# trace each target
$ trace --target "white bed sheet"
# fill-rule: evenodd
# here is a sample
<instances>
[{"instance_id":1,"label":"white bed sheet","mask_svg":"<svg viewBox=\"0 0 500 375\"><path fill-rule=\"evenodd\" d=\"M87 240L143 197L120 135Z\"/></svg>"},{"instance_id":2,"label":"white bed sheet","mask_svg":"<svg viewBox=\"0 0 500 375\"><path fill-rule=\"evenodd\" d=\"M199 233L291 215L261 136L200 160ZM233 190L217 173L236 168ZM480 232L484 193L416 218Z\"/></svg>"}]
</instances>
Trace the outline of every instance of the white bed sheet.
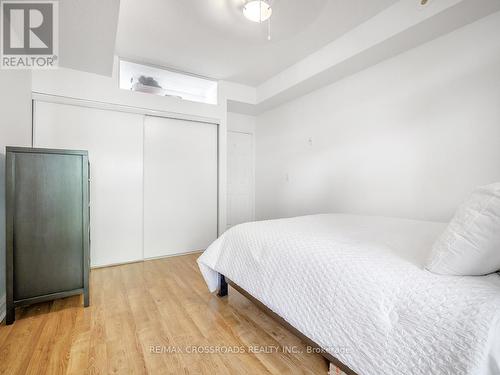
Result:
<instances>
[{"instance_id":1,"label":"white bed sheet","mask_svg":"<svg viewBox=\"0 0 500 375\"><path fill-rule=\"evenodd\" d=\"M227 231L208 248L197 261L211 292L218 288L218 273L224 274L304 334L320 345L359 374L451 374L500 375L500 276L464 277L435 275L423 269L423 265L433 243L446 224L377 217L327 214L242 224Z\"/></svg>"}]
</instances>

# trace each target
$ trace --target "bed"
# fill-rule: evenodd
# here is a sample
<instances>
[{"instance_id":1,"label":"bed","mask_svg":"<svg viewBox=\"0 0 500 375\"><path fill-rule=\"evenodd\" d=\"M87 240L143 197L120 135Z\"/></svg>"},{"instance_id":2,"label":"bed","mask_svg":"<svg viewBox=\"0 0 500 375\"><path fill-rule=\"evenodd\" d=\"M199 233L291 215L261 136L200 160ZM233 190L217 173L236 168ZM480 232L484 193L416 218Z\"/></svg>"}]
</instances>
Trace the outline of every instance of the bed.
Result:
<instances>
[{"instance_id":1,"label":"bed","mask_svg":"<svg viewBox=\"0 0 500 375\"><path fill-rule=\"evenodd\" d=\"M496 274L478 277L463 277L436 275L424 269L425 260L435 239L445 229L445 224L439 223L367 216L327 214L248 223L231 228L213 243L197 260L210 292L226 288L224 280L228 279L240 290L280 317L310 342L324 349L325 357L335 361L347 372L363 375L398 374L466 374L481 375L500 374L500 276Z\"/></svg>"}]
</instances>

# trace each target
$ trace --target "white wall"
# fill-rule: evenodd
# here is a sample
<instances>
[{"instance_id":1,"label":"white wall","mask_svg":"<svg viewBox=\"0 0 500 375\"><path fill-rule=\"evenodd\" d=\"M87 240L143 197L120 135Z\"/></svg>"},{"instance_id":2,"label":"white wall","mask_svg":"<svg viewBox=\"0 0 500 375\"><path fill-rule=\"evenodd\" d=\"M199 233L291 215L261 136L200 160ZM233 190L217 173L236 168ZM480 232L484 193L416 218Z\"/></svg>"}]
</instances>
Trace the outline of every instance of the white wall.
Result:
<instances>
[{"instance_id":1,"label":"white wall","mask_svg":"<svg viewBox=\"0 0 500 375\"><path fill-rule=\"evenodd\" d=\"M0 182L0 322L3 318L5 313L5 203L4 199L5 193L5 146L29 146L31 141L31 73L28 71L10 71L0 70Z\"/></svg>"},{"instance_id":2,"label":"white wall","mask_svg":"<svg viewBox=\"0 0 500 375\"><path fill-rule=\"evenodd\" d=\"M231 112L227 112L227 121L228 131L237 131L251 134L255 134L256 121L256 117L254 116L247 115Z\"/></svg>"},{"instance_id":3,"label":"white wall","mask_svg":"<svg viewBox=\"0 0 500 375\"><path fill-rule=\"evenodd\" d=\"M500 180L500 12L490 16L454 32L280 107L258 117L256 136L256 209L258 219L283 217L322 212L342 212L372 214L436 220L448 220L458 204L474 186Z\"/></svg>"}]
</instances>

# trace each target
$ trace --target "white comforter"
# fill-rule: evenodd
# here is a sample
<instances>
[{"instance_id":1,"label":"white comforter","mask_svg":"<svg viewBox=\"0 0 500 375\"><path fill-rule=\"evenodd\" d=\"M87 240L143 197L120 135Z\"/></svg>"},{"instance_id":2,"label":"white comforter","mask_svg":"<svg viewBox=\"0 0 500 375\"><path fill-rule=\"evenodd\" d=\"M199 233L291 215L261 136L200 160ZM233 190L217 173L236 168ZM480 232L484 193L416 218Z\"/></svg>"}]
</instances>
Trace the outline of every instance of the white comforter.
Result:
<instances>
[{"instance_id":1,"label":"white comforter","mask_svg":"<svg viewBox=\"0 0 500 375\"><path fill-rule=\"evenodd\" d=\"M385 218L342 215L316 215L287 219L249 223L233 227L213 243L197 261L211 292L218 288L217 272L225 275L359 374L387 375L392 374L473 374L500 374L500 278L497 274L484 277L460 277L435 275L423 269L425 258L434 240L444 230L444 224Z\"/></svg>"}]
</instances>

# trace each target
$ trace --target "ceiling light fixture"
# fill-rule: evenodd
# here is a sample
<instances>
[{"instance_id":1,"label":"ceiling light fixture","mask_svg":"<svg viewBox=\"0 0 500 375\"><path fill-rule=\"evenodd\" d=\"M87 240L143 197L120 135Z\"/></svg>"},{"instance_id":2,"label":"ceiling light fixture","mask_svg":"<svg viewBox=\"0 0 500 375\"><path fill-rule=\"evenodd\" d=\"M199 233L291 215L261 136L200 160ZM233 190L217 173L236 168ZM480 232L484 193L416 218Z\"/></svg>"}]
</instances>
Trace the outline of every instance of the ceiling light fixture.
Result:
<instances>
[{"instance_id":1,"label":"ceiling light fixture","mask_svg":"<svg viewBox=\"0 0 500 375\"><path fill-rule=\"evenodd\" d=\"M272 14L272 9L269 0L251 0L246 3L243 8L243 13L246 18L252 22L261 23L268 20L268 40L272 39L271 38L270 25L270 18Z\"/></svg>"},{"instance_id":2,"label":"ceiling light fixture","mask_svg":"<svg viewBox=\"0 0 500 375\"><path fill-rule=\"evenodd\" d=\"M243 13L245 17L249 20L253 22L261 23L267 20L271 17L272 13L272 9L268 2L264 0L252 0L245 4L243 8Z\"/></svg>"}]
</instances>

